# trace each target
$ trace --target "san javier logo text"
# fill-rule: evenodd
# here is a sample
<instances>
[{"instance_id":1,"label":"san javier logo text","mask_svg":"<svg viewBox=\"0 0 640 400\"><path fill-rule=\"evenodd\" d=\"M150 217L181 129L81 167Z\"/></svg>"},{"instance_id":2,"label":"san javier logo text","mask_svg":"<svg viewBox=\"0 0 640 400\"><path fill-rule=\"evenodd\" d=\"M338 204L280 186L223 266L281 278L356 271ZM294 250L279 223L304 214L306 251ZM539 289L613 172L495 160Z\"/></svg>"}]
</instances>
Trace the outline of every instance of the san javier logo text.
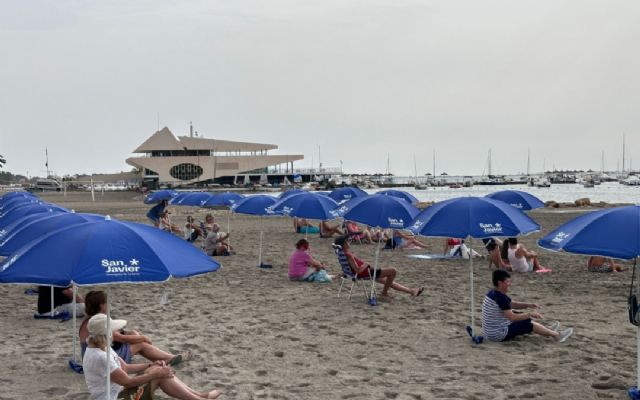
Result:
<instances>
[{"instance_id":1,"label":"san javier logo text","mask_svg":"<svg viewBox=\"0 0 640 400\"><path fill-rule=\"evenodd\" d=\"M388 222L390 227L396 227L400 228L404 227L404 223L403 219L399 219L388 217Z\"/></svg>"},{"instance_id":2,"label":"san javier logo text","mask_svg":"<svg viewBox=\"0 0 640 400\"><path fill-rule=\"evenodd\" d=\"M523 209L523 204L521 203L511 203L510 205L514 207L519 209Z\"/></svg>"},{"instance_id":3,"label":"san javier logo text","mask_svg":"<svg viewBox=\"0 0 640 400\"><path fill-rule=\"evenodd\" d=\"M499 223L491 224L493 223L480 223L479 225L483 232L487 234L493 234L502 233L503 231L501 224Z\"/></svg>"},{"instance_id":4,"label":"san javier logo text","mask_svg":"<svg viewBox=\"0 0 640 400\"><path fill-rule=\"evenodd\" d=\"M102 267L106 268L105 274L110 275L139 275L141 266L139 265L140 261L134 258L127 263L121 260L114 260L102 259L101 262Z\"/></svg>"},{"instance_id":5,"label":"san javier logo text","mask_svg":"<svg viewBox=\"0 0 640 400\"><path fill-rule=\"evenodd\" d=\"M560 244L561 243L567 239L570 235L569 233L560 232L559 231L553 239L552 238L552 243Z\"/></svg>"}]
</instances>

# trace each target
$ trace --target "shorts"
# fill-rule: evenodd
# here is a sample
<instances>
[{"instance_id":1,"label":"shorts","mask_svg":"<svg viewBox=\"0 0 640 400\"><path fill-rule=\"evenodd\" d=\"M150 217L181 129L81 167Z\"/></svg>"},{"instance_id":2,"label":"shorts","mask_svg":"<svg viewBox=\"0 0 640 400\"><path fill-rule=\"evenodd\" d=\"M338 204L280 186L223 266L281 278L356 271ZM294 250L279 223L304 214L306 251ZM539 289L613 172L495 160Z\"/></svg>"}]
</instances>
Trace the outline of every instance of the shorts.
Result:
<instances>
[{"instance_id":1,"label":"shorts","mask_svg":"<svg viewBox=\"0 0 640 400\"><path fill-rule=\"evenodd\" d=\"M450 246L454 246L462 244L460 239L453 238L449 238L448 240L447 238L447 245Z\"/></svg>"},{"instance_id":2,"label":"shorts","mask_svg":"<svg viewBox=\"0 0 640 400\"><path fill-rule=\"evenodd\" d=\"M130 388L126 388L121 391L118 395L118 399L127 400L152 400L153 398L151 391L150 384L145 384Z\"/></svg>"},{"instance_id":3,"label":"shorts","mask_svg":"<svg viewBox=\"0 0 640 400\"><path fill-rule=\"evenodd\" d=\"M374 279L378 279L381 273L381 268L377 268L375 272L375 277L374 275L372 266L368 266L366 270L360 273L358 276L359 279L367 279L371 276Z\"/></svg>"},{"instance_id":4,"label":"shorts","mask_svg":"<svg viewBox=\"0 0 640 400\"><path fill-rule=\"evenodd\" d=\"M509 325L507 334L503 340L503 341L507 341L512 339L518 336L528 334L533 331L533 325L531 319L527 319L512 323Z\"/></svg>"}]
</instances>

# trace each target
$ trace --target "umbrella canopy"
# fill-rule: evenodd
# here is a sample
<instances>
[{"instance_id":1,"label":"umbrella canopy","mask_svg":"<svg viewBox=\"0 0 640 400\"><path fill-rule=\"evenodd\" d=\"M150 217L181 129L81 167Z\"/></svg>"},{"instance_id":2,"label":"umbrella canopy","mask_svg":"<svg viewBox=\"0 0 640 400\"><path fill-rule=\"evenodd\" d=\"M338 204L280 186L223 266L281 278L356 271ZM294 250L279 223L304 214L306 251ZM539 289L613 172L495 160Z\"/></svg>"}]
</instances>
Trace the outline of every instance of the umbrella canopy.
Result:
<instances>
[{"instance_id":1,"label":"umbrella canopy","mask_svg":"<svg viewBox=\"0 0 640 400\"><path fill-rule=\"evenodd\" d=\"M246 197L238 193L228 192L218 194L214 195L203 204L203 207L220 206L227 206L229 207L236 203L245 198Z\"/></svg>"},{"instance_id":2,"label":"umbrella canopy","mask_svg":"<svg viewBox=\"0 0 640 400\"><path fill-rule=\"evenodd\" d=\"M17 283L61 286L65 287L71 284L88 285L123 283L161 282L173 277L181 278L215 271L219 268L219 264L192 245L174 235L151 226L130 222L118 221L107 217L102 219L69 226L49 233L39 240L31 242L0 264L0 283Z\"/></svg>"},{"instance_id":3,"label":"umbrella canopy","mask_svg":"<svg viewBox=\"0 0 640 400\"><path fill-rule=\"evenodd\" d=\"M329 193L329 197L330 197L339 203L345 201L349 201L356 198L360 197L364 197L368 196L367 192L366 192L361 189L357 187L341 187L343 188L338 188Z\"/></svg>"},{"instance_id":4,"label":"umbrella canopy","mask_svg":"<svg viewBox=\"0 0 640 400\"><path fill-rule=\"evenodd\" d=\"M30 197L37 198L37 196L29 192L23 191L16 191L12 192L9 192L1 196L0 197L0 204L1 204L15 197Z\"/></svg>"},{"instance_id":5,"label":"umbrella canopy","mask_svg":"<svg viewBox=\"0 0 640 400\"><path fill-rule=\"evenodd\" d=\"M155 204L160 202L164 200L170 200L178 194L175 190L168 189L164 190L155 191L149 194L145 197L144 204Z\"/></svg>"},{"instance_id":6,"label":"umbrella canopy","mask_svg":"<svg viewBox=\"0 0 640 400\"><path fill-rule=\"evenodd\" d=\"M397 190L391 189L386 190L380 191L375 194L377 194L395 197L402 199L412 204L418 203L418 199L414 196L408 193L408 192Z\"/></svg>"},{"instance_id":7,"label":"umbrella canopy","mask_svg":"<svg viewBox=\"0 0 640 400\"><path fill-rule=\"evenodd\" d=\"M4 237L0 244L0 256L9 256L15 253L22 247L34 240L37 240L58 229L91 221L103 220L104 216L93 214L69 213L62 213L50 214L48 212L44 218L42 213L33 215L40 218L33 218L29 221L24 223Z\"/></svg>"},{"instance_id":8,"label":"umbrella canopy","mask_svg":"<svg viewBox=\"0 0 640 400\"><path fill-rule=\"evenodd\" d=\"M279 199L283 199L296 194L304 193L307 191L300 189L291 189L281 193L278 197Z\"/></svg>"},{"instance_id":9,"label":"umbrella canopy","mask_svg":"<svg viewBox=\"0 0 640 400\"><path fill-rule=\"evenodd\" d=\"M503 202L484 197L459 197L434 204L421 212L410 225L408 229L415 234L434 237L473 238L486 238L494 236L516 236L537 231L541 228L528 216L517 209Z\"/></svg>"},{"instance_id":10,"label":"umbrella canopy","mask_svg":"<svg viewBox=\"0 0 640 400\"><path fill-rule=\"evenodd\" d=\"M269 208L276 203L276 199L274 197L267 195L255 195L253 196L249 196L232 205L231 210L236 213L255 215L274 215L274 212Z\"/></svg>"},{"instance_id":11,"label":"umbrella canopy","mask_svg":"<svg viewBox=\"0 0 640 400\"><path fill-rule=\"evenodd\" d=\"M623 259L632 259L640 256L640 205L613 208L597 211L582 215L562 225L538 241L539 246L549 250L558 251L563 250L571 253L602 256Z\"/></svg>"},{"instance_id":12,"label":"umbrella canopy","mask_svg":"<svg viewBox=\"0 0 640 400\"><path fill-rule=\"evenodd\" d=\"M377 194L369 196L357 198L346 203L334 211L333 215L336 217L342 217L346 220L359 222L374 227L401 229L407 227L420 211L417 208L408 202L397 197Z\"/></svg>"},{"instance_id":13,"label":"umbrella canopy","mask_svg":"<svg viewBox=\"0 0 640 400\"><path fill-rule=\"evenodd\" d=\"M11 234L16 230L20 229L22 226L27 224L33 221L45 219L56 215L63 214L67 214L67 212L55 210L45 213L40 213L30 214L26 215L21 218L16 220L9 224L0 231L0 239L8 237Z\"/></svg>"},{"instance_id":14,"label":"umbrella canopy","mask_svg":"<svg viewBox=\"0 0 640 400\"><path fill-rule=\"evenodd\" d=\"M0 229L3 229L13 223L20 220L24 217L31 214L35 214L49 212L69 212L68 209L50 204L46 204L32 204L21 207L14 209L8 214L0 218Z\"/></svg>"},{"instance_id":15,"label":"umbrella canopy","mask_svg":"<svg viewBox=\"0 0 640 400\"><path fill-rule=\"evenodd\" d=\"M180 206L201 206L214 196L210 193L206 192L190 192L183 196L179 195L173 198L169 202L170 204Z\"/></svg>"},{"instance_id":16,"label":"umbrella canopy","mask_svg":"<svg viewBox=\"0 0 640 400\"><path fill-rule=\"evenodd\" d=\"M4 215L13 209L25 205L32 204L36 204L43 203L39 198L35 197L14 197L3 203L0 207L0 215Z\"/></svg>"},{"instance_id":17,"label":"umbrella canopy","mask_svg":"<svg viewBox=\"0 0 640 400\"><path fill-rule=\"evenodd\" d=\"M274 212L284 214L295 217L322 220L327 220L336 218L334 214L330 213L339 205L332 199L325 196L321 196L307 192L302 192L282 199L274 204L272 208Z\"/></svg>"},{"instance_id":18,"label":"umbrella canopy","mask_svg":"<svg viewBox=\"0 0 640 400\"><path fill-rule=\"evenodd\" d=\"M544 207L544 203L538 198L529 193L515 190L505 190L492 193L485 196L486 197L502 201L511 205L512 206L521 210L530 210Z\"/></svg>"}]
</instances>

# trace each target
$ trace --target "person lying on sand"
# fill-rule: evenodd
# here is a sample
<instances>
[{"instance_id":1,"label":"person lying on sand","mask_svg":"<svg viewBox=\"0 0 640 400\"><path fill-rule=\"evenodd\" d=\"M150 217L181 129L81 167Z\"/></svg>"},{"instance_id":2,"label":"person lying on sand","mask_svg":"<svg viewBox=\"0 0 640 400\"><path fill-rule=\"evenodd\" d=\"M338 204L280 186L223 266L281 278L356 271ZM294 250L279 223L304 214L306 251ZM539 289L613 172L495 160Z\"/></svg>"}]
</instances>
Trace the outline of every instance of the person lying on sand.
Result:
<instances>
[{"instance_id":1,"label":"person lying on sand","mask_svg":"<svg viewBox=\"0 0 640 400\"><path fill-rule=\"evenodd\" d=\"M608 272L620 272L624 270L620 265L614 263L614 262L611 258L598 256L591 256L588 261L588 271L591 272L607 273Z\"/></svg>"},{"instance_id":2,"label":"person lying on sand","mask_svg":"<svg viewBox=\"0 0 640 400\"><path fill-rule=\"evenodd\" d=\"M137 398L148 399L152 398L152 394L158 387L166 394L175 399L188 400L217 399L221 394L218 390L212 390L208 392L200 392L193 390L175 376L173 370L162 361L154 363L136 364L127 363L114 352L110 352L110 357L107 364L106 346L108 342L107 315L100 313L91 317L87 323L87 348L83 358L83 369L86 384L92 399L109 400L116 400L123 391L128 394L132 394ZM121 330L127 322L121 320L109 320L110 328ZM107 394L105 377L108 370L110 374L110 386ZM132 377L128 374L138 374Z\"/></svg>"},{"instance_id":3,"label":"person lying on sand","mask_svg":"<svg viewBox=\"0 0 640 400\"><path fill-rule=\"evenodd\" d=\"M509 238L508 241L509 246L508 249L508 258L512 271L517 272L529 272L533 271L540 272L551 272L551 270L540 265L538 260L537 253L527 250L522 244L518 244L517 238Z\"/></svg>"},{"instance_id":4,"label":"person lying on sand","mask_svg":"<svg viewBox=\"0 0 640 400\"><path fill-rule=\"evenodd\" d=\"M389 233L385 233L387 238L385 246L385 249L415 249L417 248L426 249L427 245L421 242L412 235L403 232L399 230L392 230L390 236Z\"/></svg>"},{"instance_id":5,"label":"person lying on sand","mask_svg":"<svg viewBox=\"0 0 640 400\"><path fill-rule=\"evenodd\" d=\"M312 234L319 233L319 228L315 227L304 218L300 218L294 217L293 219L293 223L294 229L296 233L303 233Z\"/></svg>"},{"instance_id":6,"label":"person lying on sand","mask_svg":"<svg viewBox=\"0 0 640 400\"><path fill-rule=\"evenodd\" d=\"M126 362L129 363L133 355L139 354L151 361L163 361L172 365L176 365L183 361L191 360L192 354L188 351L178 355L168 353L154 346L148 337L132 330L116 329L114 327L112 348L115 353ZM106 314L107 310L107 294L103 291L90 291L85 297L85 308L86 316L79 328L79 336L83 354L87 345L86 340L89 335L88 324L92 316L101 313Z\"/></svg>"},{"instance_id":7,"label":"person lying on sand","mask_svg":"<svg viewBox=\"0 0 640 400\"><path fill-rule=\"evenodd\" d=\"M390 298L391 297L388 292L390 288L409 294L415 297L421 295L424 289L425 288L410 288L402 285L394 281L397 275L397 270L394 268L382 268L375 270L375 278L376 282L384 285L381 294L382 297ZM348 243L344 236L335 239L334 244L341 247L343 253L350 265L352 272L357 275L358 278L368 278L374 275L373 267L351 253L349 244Z\"/></svg>"},{"instance_id":8,"label":"person lying on sand","mask_svg":"<svg viewBox=\"0 0 640 400\"><path fill-rule=\"evenodd\" d=\"M555 338L559 342L563 342L572 335L574 329L568 328L558 332L560 323L556 322L549 328L531 319L542 319L542 315L537 312L514 312L513 310L532 308L539 308L538 304L512 301L508 294L512 284L511 275L507 271L498 269L492 272L492 281L494 288L487 293L482 304L482 321L484 336L490 341L508 341L520 335L528 334L532 332L542 336Z\"/></svg>"},{"instance_id":9,"label":"person lying on sand","mask_svg":"<svg viewBox=\"0 0 640 400\"><path fill-rule=\"evenodd\" d=\"M291 255L289 259L289 264L288 275L290 280L296 281L319 282L330 282L338 275L331 275L327 274L325 264L313 258L309 253L309 242L304 239L300 239L296 244L296 249Z\"/></svg>"}]
</instances>

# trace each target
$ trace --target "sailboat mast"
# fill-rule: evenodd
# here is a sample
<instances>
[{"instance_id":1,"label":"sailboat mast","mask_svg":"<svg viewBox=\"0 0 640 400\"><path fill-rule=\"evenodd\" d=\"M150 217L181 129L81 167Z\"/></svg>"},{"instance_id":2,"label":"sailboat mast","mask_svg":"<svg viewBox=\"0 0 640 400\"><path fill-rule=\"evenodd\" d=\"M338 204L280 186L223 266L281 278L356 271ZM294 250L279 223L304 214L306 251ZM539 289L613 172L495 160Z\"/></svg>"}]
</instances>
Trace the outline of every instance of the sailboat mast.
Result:
<instances>
[{"instance_id":1,"label":"sailboat mast","mask_svg":"<svg viewBox=\"0 0 640 400\"><path fill-rule=\"evenodd\" d=\"M492 163L491 156L491 149L489 149L488 156L488 175L492 175L492 168L491 161Z\"/></svg>"},{"instance_id":2,"label":"sailboat mast","mask_svg":"<svg viewBox=\"0 0 640 400\"><path fill-rule=\"evenodd\" d=\"M602 151L601 154L601 173L604 173L604 162L605 164L604 157L604 151Z\"/></svg>"},{"instance_id":3,"label":"sailboat mast","mask_svg":"<svg viewBox=\"0 0 640 400\"><path fill-rule=\"evenodd\" d=\"M623 135L622 152L622 171L624 174L625 170L625 152L626 154L625 147L625 134L623 131Z\"/></svg>"},{"instance_id":4,"label":"sailboat mast","mask_svg":"<svg viewBox=\"0 0 640 400\"><path fill-rule=\"evenodd\" d=\"M528 149L527 158L527 178L530 174L530 149Z\"/></svg>"}]
</instances>

